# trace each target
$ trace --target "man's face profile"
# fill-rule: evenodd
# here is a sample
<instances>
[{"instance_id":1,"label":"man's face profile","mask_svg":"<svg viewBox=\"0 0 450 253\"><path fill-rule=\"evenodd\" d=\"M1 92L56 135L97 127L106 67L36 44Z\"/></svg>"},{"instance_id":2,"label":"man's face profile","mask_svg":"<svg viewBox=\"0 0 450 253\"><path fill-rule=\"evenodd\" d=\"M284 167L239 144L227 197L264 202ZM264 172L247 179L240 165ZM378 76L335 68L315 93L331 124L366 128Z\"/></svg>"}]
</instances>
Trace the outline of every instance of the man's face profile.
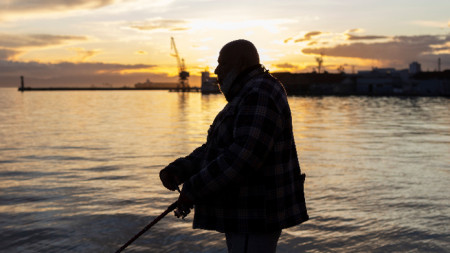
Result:
<instances>
[{"instance_id":1,"label":"man's face profile","mask_svg":"<svg viewBox=\"0 0 450 253\"><path fill-rule=\"evenodd\" d=\"M224 58L223 52L221 52L218 59L218 65L215 70L214 73L217 75L219 84L222 85L223 85L223 81L229 71L230 68Z\"/></svg>"}]
</instances>

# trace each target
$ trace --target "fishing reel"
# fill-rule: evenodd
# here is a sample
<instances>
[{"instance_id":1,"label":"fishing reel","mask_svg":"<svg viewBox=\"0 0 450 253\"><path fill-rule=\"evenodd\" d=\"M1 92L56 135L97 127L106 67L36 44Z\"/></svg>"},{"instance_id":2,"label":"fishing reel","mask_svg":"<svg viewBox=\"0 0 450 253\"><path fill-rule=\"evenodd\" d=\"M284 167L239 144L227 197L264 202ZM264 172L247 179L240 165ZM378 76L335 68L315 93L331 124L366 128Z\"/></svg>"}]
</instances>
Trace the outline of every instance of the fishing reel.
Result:
<instances>
[{"instance_id":1,"label":"fishing reel","mask_svg":"<svg viewBox=\"0 0 450 253\"><path fill-rule=\"evenodd\" d=\"M175 210L174 213L177 218L182 218L184 221L184 219L191 211L189 207L182 207L178 206Z\"/></svg>"},{"instance_id":2,"label":"fishing reel","mask_svg":"<svg viewBox=\"0 0 450 253\"><path fill-rule=\"evenodd\" d=\"M183 205L179 203L178 202L177 207L174 211L175 216L178 218L182 218L184 220L185 217L190 213L193 206L189 206ZM180 186L177 186L177 190L180 194L181 196L181 191L179 187Z\"/></svg>"}]
</instances>

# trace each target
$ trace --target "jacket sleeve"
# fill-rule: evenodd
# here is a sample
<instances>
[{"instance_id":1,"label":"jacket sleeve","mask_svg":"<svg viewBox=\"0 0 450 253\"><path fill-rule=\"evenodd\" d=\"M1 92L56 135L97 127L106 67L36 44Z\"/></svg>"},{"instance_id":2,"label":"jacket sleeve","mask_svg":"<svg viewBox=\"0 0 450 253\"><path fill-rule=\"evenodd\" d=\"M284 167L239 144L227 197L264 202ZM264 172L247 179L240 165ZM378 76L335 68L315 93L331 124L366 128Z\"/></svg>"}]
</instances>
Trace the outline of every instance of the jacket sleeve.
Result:
<instances>
[{"instance_id":1,"label":"jacket sleeve","mask_svg":"<svg viewBox=\"0 0 450 253\"><path fill-rule=\"evenodd\" d=\"M220 153L217 158L212 161L189 179L183 186L183 192L195 202L210 196L231 184L240 182L247 176L259 170L266 161L267 155L273 148L276 137L281 132L283 124L283 117L270 94L256 91L252 91L243 98L238 107L234 124L232 143Z\"/></svg>"},{"instance_id":2,"label":"jacket sleeve","mask_svg":"<svg viewBox=\"0 0 450 253\"><path fill-rule=\"evenodd\" d=\"M187 180L193 175L197 173L200 169L200 162L204 155L206 144L203 145L195 149L192 153L185 157L178 158L173 162L168 165L165 169L175 174L179 177L181 181L185 182Z\"/></svg>"}]
</instances>

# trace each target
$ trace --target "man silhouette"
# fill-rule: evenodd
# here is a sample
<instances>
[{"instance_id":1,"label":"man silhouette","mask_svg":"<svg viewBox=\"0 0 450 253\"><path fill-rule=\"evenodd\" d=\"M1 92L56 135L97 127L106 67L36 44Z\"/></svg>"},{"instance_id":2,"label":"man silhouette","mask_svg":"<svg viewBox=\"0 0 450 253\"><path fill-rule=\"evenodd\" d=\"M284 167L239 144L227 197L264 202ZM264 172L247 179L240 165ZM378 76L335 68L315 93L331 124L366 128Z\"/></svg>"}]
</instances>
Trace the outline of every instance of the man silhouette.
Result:
<instances>
[{"instance_id":1,"label":"man silhouette","mask_svg":"<svg viewBox=\"0 0 450 253\"><path fill-rule=\"evenodd\" d=\"M170 190L178 189L178 185L184 184L179 199L179 209L186 211L194 204L195 208L193 227L221 232L225 233L228 252L274 252L282 229L297 225L308 219L304 196L304 174L301 173L293 134L291 114L285 90L282 84L268 73L260 63L257 50L253 44L246 40L237 40L228 43L221 49L215 73L218 77L220 88L228 103L216 117L208 132L206 143L194 150L190 155L177 159L160 172L160 177L164 186Z\"/></svg>"}]
</instances>

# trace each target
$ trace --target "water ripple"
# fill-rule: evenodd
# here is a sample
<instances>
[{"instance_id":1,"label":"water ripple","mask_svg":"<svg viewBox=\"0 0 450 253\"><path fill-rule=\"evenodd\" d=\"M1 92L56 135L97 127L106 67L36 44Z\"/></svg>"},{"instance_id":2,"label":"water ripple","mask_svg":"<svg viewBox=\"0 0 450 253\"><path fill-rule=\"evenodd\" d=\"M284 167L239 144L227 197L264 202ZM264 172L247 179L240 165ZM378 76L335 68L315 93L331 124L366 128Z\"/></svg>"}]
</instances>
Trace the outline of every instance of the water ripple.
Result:
<instances>
[{"instance_id":1,"label":"water ripple","mask_svg":"<svg viewBox=\"0 0 450 253\"><path fill-rule=\"evenodd\" d=\"M176 158L185 156L205 141L205 135L215 115L222 109L226 102L221 96L207 96L161 92L59 92L19 93L14 89L9 92L0 92L0 114L5 116L0 124L0 252L113 252L177 199L178 193L165 190L159 179L159 171ZM307 174L305 193L311 220L301 225L284 230L279 243L278 252L450 252L450 208L448 184L450 180L450 156L448 150L450 142L450 99L436 98L307 97L290 97L293 125L302 171ZM177 220L171 213L129 247L128 252L226 252L224 236L219 233L192 229L192 214L185 220Z\"/></svg>"}]
</instances>

